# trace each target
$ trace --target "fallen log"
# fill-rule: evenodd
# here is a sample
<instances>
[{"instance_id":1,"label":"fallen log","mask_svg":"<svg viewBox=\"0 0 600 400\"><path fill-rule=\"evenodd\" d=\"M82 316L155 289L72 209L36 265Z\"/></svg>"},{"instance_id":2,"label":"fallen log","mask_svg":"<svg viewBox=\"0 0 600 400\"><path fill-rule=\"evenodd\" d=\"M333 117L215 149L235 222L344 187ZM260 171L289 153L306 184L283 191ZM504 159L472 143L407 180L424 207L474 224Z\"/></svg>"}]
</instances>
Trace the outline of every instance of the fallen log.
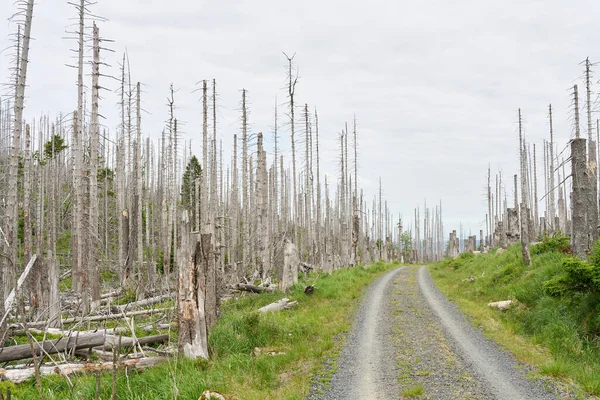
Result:
<instances>
[{"instance_id":1,"label":"fallen log","mask_svg":"<svg viewBox=\"0 0 600 400\"><path fill-rule=\"evenodd\" d=\"M62 273L59 277L59 281L65 279L72 274L72 269L68 269L68 270Z\"/></svg>"},{"instance_id":2,"label":"fallen log","mask_svg":"<svg viewBox=\"0 0 600 400\"><path fill-rule=\"evenodd\" d=\"M258 311L263 313L272 312L283 311L281 310L289 309L295 307L298 303L299 302L295 301L290 302L290 300L286 298L283 298L283 299L260 308Z\"/></svg>"},{"instance_id":3,"label":"fallen log","mask_svg":"<svg viewBox=\"0 0 600 400\"><path fill-rule=\"evenodd\" d=\"M118 336L112 335L107 336L105 343L99 348L105 350L111 350L119 345L119 339L121 340L120 345L123 348L132 347L139 344L140 345L165 342L169 340L169 334L160 334L156 335L134 338L123 337L119 338Z\"/></svg>"},{"instance_id":4,"label":"fallen log","mask_svg":"<svg viewBox=\"0 0 600 400\"><path fill-rule=\"evenodd\" d=\"M248 284L239 283L237 284L228 286L232 289L240 291L244 291L253 293L274 292L275 292L276 288L274 287L269 286L265 287L261 286L256 286Z\"/></svg>"},{"instance_id":5,"label":"fallen log","mask_svg":"<svg viewBox=\"0 0 600 400\"><path fill-rule=\"evenodd\" d=\"M21 288L26 279L33 267L37 259L37 255L35 253L29 261L23 272L20 276L17 282L16 291L14 287L9 294L4 302L4 306L6 311L11 309L16 296L16 292L20 291Z\"/></svg>"},{"instance_id":6,"label":"fallen log","mask_svg":"<svg viewBox=\"0 0 600 400\"><path fill-rule=\"evenodd\" d=\"M119 337L112 335L107 335L102 332L101 333L68 336L53 340L33 343L34 352L37 357L48 354L52 354L88 348L94 348L99 347L105 350L109 350L118 345ZM31 344L24 344L22 345L9 346L0 349L0 363L25 359L32 358L33 354ZM138 344L147 344L167 341L170 335L164 334L134 339L132 338L121 338L121 347L131 347Z\"/></svg>"},{"instance_id":7,"label":"fallen log","mask_svg":"<svg viewBox=\"0 0 600 400\"><path fill-rule=\"evenodd\" d=\"M166 294L146 299L126 304L122 305L116 306L121 311L125 311L134 308L147 306L155 304L162 302L166 300L172 299L175 297L174 293Z\"/></svg>"},{"instance_id":8,"label":"fallen log","mask_svg":"<svg viewBox=\"0 0 600 400\"><path fill-rule=\"evenodd\" d=\"M112 370L114 366L113 362L105 362L101 363L87 363L83 364L79 363L60 364L55 366L44 366L40 367L39 372L41 376L56 374L67 376L78 373L82 373L107 372ZM117 368L122 369L142 369L154 366L161 362L168 360L168 357L162 356L156 356L123 360L117 363ZM15 383L21 383L35 375L35 368L17 368L13 369L0 369L0 380L6 380Z\"/></svg>"},{"instance_id":9,"label":"fallen log","mask_svg":"<svg viewBox=\"0 0 600 400\"><path fill-rule=\"evenodd\" d=\"M101 299L103 299L113 297L117 297L121 295L124 292L123 289L118 289L100 295Z\"/></svg>"},{"instance_id":10,"label":"fallen log","mask_svg":"<svg viewBox=\"0 0 600 400\"><path fill-rule=\"evenodd\" d=\"M511 300L506 300L504 301L492 302L488 303L489 308L490 307L497 308L501 310L507 310L513 303L513 301Z\"/></svg>"},{"instance_id":11,"label":"fallen log","mask_svg":"<svg viewBox=\"0 0 600 400\"><path fill-rule=\"evenodd\" d=\"M62 330L58 328L47 328L44 330L33 328L29 328L29 332L39 335L49 334L54 335L60 335L64 337L70 336L103 333L107 335L112 335L125 333L130 331L125 327L115 327L113 328L99 328L91 330L84 331L76 330ZM24 334L25 330L18 332L19 333Z\"/></svg>"},{"instance_id":12,"label":"fallen log","mask_svg":"<svg viewBox=\"0 0 600 400\"><path fill-rule=\"evenodd\" d=\"M168 311L173 311L173 307L168 307L166 308L161 308L145 310L133 311L125 312L127 313L113 314L99 315L83 317L74 317L61 319L61 324L68 324L82 322L86 322L103 321L113 319L119 319L127 317L143 315L149 315L156 314ZM38 321L36 322L31 322L27 323L27 327L44 327L48 325L48 321ZM22 324L9 325L9 328L18 329L23 328Z\"/></svg>"}]
</instances>

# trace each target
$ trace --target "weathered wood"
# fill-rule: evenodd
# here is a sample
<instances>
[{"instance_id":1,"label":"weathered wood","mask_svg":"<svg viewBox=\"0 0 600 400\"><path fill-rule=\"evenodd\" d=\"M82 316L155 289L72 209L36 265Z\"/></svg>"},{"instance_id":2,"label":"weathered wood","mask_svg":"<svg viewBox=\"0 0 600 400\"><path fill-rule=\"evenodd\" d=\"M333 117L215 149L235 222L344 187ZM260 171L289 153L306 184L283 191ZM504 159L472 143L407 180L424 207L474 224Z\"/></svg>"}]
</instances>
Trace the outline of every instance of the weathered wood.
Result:
<instances>
[{"instance_id":1,"label":"weathered wood","mask_svg":"<svg viewBox=\"0 0 600 400\"><path fill-rule=\"evenodd\" d=\"M170 294L165 294L142 300L126 304L117 306L121 311L125 311L130 309L139 307L143 307L156 304L173 298L176 296L172 293L168 293Z\"/></svg>"},{"instance_id":2,"label":"weathered wood","mask_svg":"<svg viewBox=\"0 0 600 400\"><path fill-rule=\"evenodd\" d=\"M258 311L262 313L282 311L283 310L289 309L294 307L298 305L298 301L291 301L287 298L283 298L283 299L260 308Z\"/></svg>"},{"instance_id":3,"label":"weathered wood","mask_svg":"<svg viewBox=\"0 0 600 400\"><path fill-rule=\"evenodd\" d=\"M20 292L22 286L34 266L38 256L34 253L30 260L25 269L19 278L17 283L16 292ZM13 288L4 302L4 307L7 312L12 308L16 293L14 288Z\"/></svg>"},{"instance_id":4,"label":"weathered wood","mask_svg":"<svg viewBox=\"0 0 600 400\"><path fill-rule=\"evenodd\" d=\"M68 351L73 351L79 349L99 347L101 346L105 349L112 349L118 341L118 337L113 335L107 335L103 332L78 335L76 334L49 341L37 342L33 344L33 346L36 356L41 356L46 354L53 354ZM31 358L32 352L30 344L23 344L14 346L4 347L0 352L0 362L5 362ZM123 339L121 345L128 347L138 344L146 344L159 342L163 342L169 339L169 335L165 334L139 338L135 340L128 338Z\"/></svg>"},{"instance_id":5,"label":"weathered wood","mask_svg":"<svg viewBox=\"0 0 600 400\"><path fill-rule=\"evenodd\" d=\"M298 277L299 255L296 245L286 238L281 250L283 251L283 263L279 271L279 290L285 292L295 284L298 282Z\"/></svg>"},{"instance_id":6,"label":"weathered wood","mask_svg":"<svg viewBox=\"0 0 600 400\"><path fill-rule=\"evenodd\" d=\"M511 300L504 300L506 301L490 302L488 304L489 307L497 308L501 310L505 310L509 308L512 305L513 301Z\"/></svg>"},{"instance_id":7,"label":"weathered wood","mask_svg":"<svg viewBox=\"0 0 600 400\"><path fill-rule=\"evenodd\" d=\"M205 312L205 303L206 277L204 268L197 265L201 244L196 234L191 234L187 211L184 211L182 222L181 246L178 250L179 275L178 282L179 287L177 300L179 329L178 334L178 343L179 353L189 358L195 359L200 358L208 359L208 330Z\"/></svg>"},{"instance_id":8,"label":"weathered wood","mask_svg":"<svg viewBox=\"0 0 600 400\"><path fill-rule=\"evenodd\" d=\"M173 311L173 308L166 307L168 308L161 308L145 310L133 311L125 312L127 313L115 314L99 315L83 317L74 317L61 319L61 325L81 322L88 322L101 321L113 319L118 319L135 316L156 314L169 311ZM27 327L43 327L47 326L49 321L38 321L36 322L31 322L27 323ZM21 324L13 324L8 327L14 329L19 329L23 327Z\"/></svg>"},{"instance_id":9,"label":"weathered wood","mask_svg":"<svg viewBox=\"0 0 600 400\"><path fill-rule=\"evenodd\" d=\"M87 363L83 364L79 363L60 364L55 366L44 366L40 367L39 372L41 376L46 376L55 374L65 376L69 376L73 374L85 373L106 372L111 371L114 367L113 362L105 362L101 363ZM141 369L151 367L168 360L167 356L158 356L154 357L147 357L124 360L118 363L118 368L123 369ZM14 383L21 383L35 375L35 368L16 368L12 369L0 369L0 380L7 380Z\"/></svg>"},{"instance_id":10,"label":"weathered wood","mask_svg":"<svg viewBox=\"0 0 600 400\"><path fill-rule=\"evenodd\" d=\"M449 235L449 239L448 246L447 255L452 258L455 258L459 256L459 239L458 239L456 230L453 230Z\"/></svg>"},{"instance_id":11,"label":"weathered wood","mask_svg":"<svg viewBox=\"0 0 600 400\"><path fill-rule=\"evenodd\" d=\"M236 283L238 284L228 286L232 289L240 291L244 291L254 293L275 292L276 288L270 285L266 287L240 283Z\"/></svg>"},{"instance_id":12,"label":"weathered wood","mask_svg":"<svg viewBox=\"0 0 600 400\"><path fill-rule=\"evenodd\" d=\"M580 138L576 138L571 141L572 188L572 221L571 244L573 254L579 257L586 257L586 254L590 247L588 240L587 208L588 208L586 195L588 191L587 186L589 182L587 171L586 150L586 139Z\"/></svg>"}]
</instances>

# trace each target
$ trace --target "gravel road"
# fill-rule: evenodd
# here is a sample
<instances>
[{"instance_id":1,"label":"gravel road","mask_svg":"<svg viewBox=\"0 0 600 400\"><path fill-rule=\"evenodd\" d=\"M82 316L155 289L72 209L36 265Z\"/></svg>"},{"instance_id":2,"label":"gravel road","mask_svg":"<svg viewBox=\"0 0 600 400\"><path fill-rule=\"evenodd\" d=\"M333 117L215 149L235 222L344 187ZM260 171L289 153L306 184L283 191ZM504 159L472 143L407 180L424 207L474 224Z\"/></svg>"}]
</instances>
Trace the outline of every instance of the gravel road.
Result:
<instances>
[{"instance_id":1,"label":"gravel road","mask_svg":"<svg viewBox=\"0 0 600 400\"><path fill-rule=\"evenodd\" d=\"M484 337L480 330L470 324L453 304L449 303L433 284L426 267L402 267L389 272L376 280L369 288L337 361L338 367L330 381L328 390L324 390L323 384L315 382L308 399L344 400L349 399L401 399L408 398L431 399L498 399L517 400L571 398L569 394L549 380L533 380L526 377L529 368L519 363L508 353Z\"/></svg>"}]
</instances>

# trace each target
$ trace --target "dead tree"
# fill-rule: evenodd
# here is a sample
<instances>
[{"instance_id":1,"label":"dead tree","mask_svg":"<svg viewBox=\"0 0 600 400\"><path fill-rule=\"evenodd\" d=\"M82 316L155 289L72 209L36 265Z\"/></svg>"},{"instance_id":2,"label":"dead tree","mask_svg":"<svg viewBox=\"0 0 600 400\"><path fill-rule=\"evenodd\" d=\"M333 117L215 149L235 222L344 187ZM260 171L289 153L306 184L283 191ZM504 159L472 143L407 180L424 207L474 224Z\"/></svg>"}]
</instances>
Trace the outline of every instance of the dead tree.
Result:
<instances>
[{"instance_id":1,"label":"dead tree","mask_svg":"<svg viewBox=\"0 0 600 400\"><path fill-rule=\"evenodd\" d=\"M549 202L550 226L553 233L558 227L555 222L556 214L555 183L554 179L555 175L554 160L554 153L553 130L552 106L550 103L549 108L549 120L550 132L549 155L549 198Z\"/></svg>"},{"instance_id":2,"label":"dead tree","mask_svg":"<svg viewBox=\"0 0 600 400\"><path fill-rule=\"evenodd\" d=\"M98 260L99 234L98 182L97 175L98 170L99 144L99 125L98 121L99 111L99 85L100 45L99 30L95 22L93 25L93 50L92 73L92 96L90 150L89 173L89 232L83 234L88 237L87 241L88 245L88 252L86 264L87 271L85 280L87 284L89 292L87 294L91 301L92 310L98 306L100 298L99 273Z\"/></svg>"},{"instance_id":3,"label":"dead tree","mask_svg":"<svg viewBox=\"0 0 600 400\"><path fill-rule=\"evenodd\" d=\"M585 62L586 90L587 127L588 135L588 163L587 172L589 181L588 188L589 193L588 196L588 231L590 247L598 240L598 194L597 161L596 144L594 137L592 120L591 87L591 64L588 57Z\"/></svg>"},{"instance_id":4,"label":"dead tree","mask_svg":"<svg viewBox=\"0 0 600 400\"><path fill-rule=\"evenodd\" d=\"M136 231L137 267L140 283L138 293L138 298L144 297L150 283L150 277L149 264L144 262L143 229L142 213L143 203L143 186L141 146L142 141L141 136L141 86L139 81L136 85L136 141L134 166L135 186L134 207L136 210L136 219L135 217ZM146 219L149 220L149 215L146 215Z\"/></svg>"},{"instance_id":5,"label":"dead tree","mask_svg":"<svg viewBox=\"0 0 600 400\"><path fill-rule=\"evenodd\" d=\"M241 237L240 237L242 249L242 265L246 270L243 272L248 273L249 263L250 258L248 245L250 232L249 227L249 189L248 174L249 170L248 159L248 136L247 132L248 124L248 118L246 100L246 90L242 88L242 197L241 226Z\"/></svg>"},{"instance_id":6,"label":"dead tree","mask_svg":"<svg viewBox=\"0 0 600 400\"><path fill-rule=\"evenodd\" d=\"M178 296L177 300L179 327L178 345L180 354L192 359L201 358L208 359L208 325L206 311L206 293L207 283L206 270L203 263L206 259L198 257L203 253L203 247L196 234L191 233L189 223L187 211L184 211L181 226L181 245L178 256L179 260Z\"/></svg>"},{"instance_id":7,"label":"dead tree","mask_svg":"<svg viewBox=\"0 0 600 400\"><path fill-rule=\"evenodd\" d=\"M579 104L577 85L575 85L573 94L574 98L575 126L576 138L571 141L572 189L572 224L571 245L573 254L579 257L585 257L590 249L588 217L589 213L589 179L587 167L586 152L586 140L580 137Z\"/></svg>"},{"instance_id":8,"label":"dead tree","mask_svg":"<svg viewBox=\"0 0 600 400\"><path fill-rule=\"evenodd\" d=\"M525 156L525 148L522 130L522 123L521 110L519 109L518 113L520 157L521 189L521 210L520 214L521 218L521 238L523 262L526 266L531 264L529 248L529 218L527 206L527 178Z\"/></svg>"},{"instance_id":9,"label":"dead tree","mask_svg":"<svg viewBox=\"0 0 600 400\"><path fill-rule=\"evenodd\" d=\"M29 57L29 48L34 4L33 0L27 0L25 12L25 21L21 47L17 59L14 111L13 132L10 150L10 158L8 171L7 194L7 199L4 217L4 246L6 258L1 264L3 268L0 272L3 277L1 296L6 294L15 281L18 262L17 253L18 207L17 196L18 192L17 188L19 161L19 156L23 123L23 114L27 72Z\"/></svg>"},{"instance_id":10,"label":"dead tree","mask_svg":"<svg viewBox=\"0 0 600 400\"><path fill-rule=\"evenodd\" d=\"M292 201L293 205L292 210L292 214L294 217L294 226L297 226L299 212L297 200L297 184L295 142L295 95L295 90L298 79L297 74L294 78L293 69L293 61L295 54L291 57L284 53L283 52L288 62L288 83L287 88L289 100L289 117L291 133L292 170L292 178L293 184ZM299 244L299 230L295 228L295 239L297 244Z\"/></svg>"},{"instance_id":11,"label":"dead tree","mask_svg":"<svg viewBox=\"0 0 600 400\"><path fill-rule=\"evenodd\" d=\"M73 202L74 208L72 241L73 251L73 259L72 286L77 290L81 289L84 250L83 241L84 230L83 225L84 214L83 207L83 186L84 182L82 178L83 166L84 159L83 154L84 128L84 86L83 82L84 54L84 32L85 28L84 21L86 2L85 0L80 0L77 8L79 16L78 43L78 64L77 71L78 75L77 86L77 109L74 129L73 134L73 147L72 151L73 155Z\"/></svg>"},{"instance_id":12,"label":"dead tree","mask_svg":"<svg viewBox=\"0 0 600 400\"><path fill-rule=\"evenodd\" d=\"M268 249L268 243L269 241L267 229L267 204L268 200L267 185L266 154L263 148L263 133L258 133L257 154L258 161L257 176L257 188L256 193L258 206L257 211L258 221L257 225L258 247L258 256L257 254L258 263L257 270L265 280L271 273L271 268L269 264Z\"/></svg>"}]
</instances>

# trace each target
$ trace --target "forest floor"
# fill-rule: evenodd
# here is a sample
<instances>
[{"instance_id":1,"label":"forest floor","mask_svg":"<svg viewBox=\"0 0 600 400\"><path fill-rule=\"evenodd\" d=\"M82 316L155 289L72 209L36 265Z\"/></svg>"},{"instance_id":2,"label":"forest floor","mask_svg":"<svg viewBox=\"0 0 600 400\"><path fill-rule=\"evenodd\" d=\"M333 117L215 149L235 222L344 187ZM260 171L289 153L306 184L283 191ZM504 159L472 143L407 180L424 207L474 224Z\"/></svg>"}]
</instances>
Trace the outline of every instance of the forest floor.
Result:
<instances>
[{"instance_id":1,"label":"forest floor","mask_svg":"<svg viewBox=\"0 0 600 400\"><path fill-rule=\"evenodd\" d=\"M549 378L540 378L530 367L518 362L513 356L485 337L481 330L475 327L438 291L430 277L426 267L403 267L387 273L372 284L360 309L337 362L338 367L329 382L323 383L323 379L316 378L309 399L338 399L361 398L378 399L411 398L434 399L537 399L578 398L565 389L564 385Z\"/></svg>"},{"instance_id":2,"label":"forest floor","mask_svg":"<svg viewBox=\"0 0 600 400\"><path fill-rule=\"evenodd\" d=\"M287 293L264 293L256 295L239 293L221 305L221 316L209 336L210 361L193 361L174 356L154 367L142 371L119 369L114 382L111 372L71 375L69 379L54 374L41 377L40 388L33 378L19 384L2 381L2 368L11 368L0 363L0 397L10 389L15 400L111 399L115 383L116 399L127 400L196 400L208 389L222 393L227 400L303 399L310 389L312 375L323 372L323 365L337 354L342 345L341 337L352 327L352 318L373 280L396 268L397 264L375 263L370 266L339 269L330 274L312 273L304 277ZM299 303L295 308L281 312L262 314L257 309L284 297ZM170 323L171 347L176 346L176 326ZM145 332L139 329L145 322L136 316L136 328L139 339ZM311 295L304 293L306 285L313 285L315 289ZM44 366L54 365L44 357Z\"/></svg>"}]
</instances>

